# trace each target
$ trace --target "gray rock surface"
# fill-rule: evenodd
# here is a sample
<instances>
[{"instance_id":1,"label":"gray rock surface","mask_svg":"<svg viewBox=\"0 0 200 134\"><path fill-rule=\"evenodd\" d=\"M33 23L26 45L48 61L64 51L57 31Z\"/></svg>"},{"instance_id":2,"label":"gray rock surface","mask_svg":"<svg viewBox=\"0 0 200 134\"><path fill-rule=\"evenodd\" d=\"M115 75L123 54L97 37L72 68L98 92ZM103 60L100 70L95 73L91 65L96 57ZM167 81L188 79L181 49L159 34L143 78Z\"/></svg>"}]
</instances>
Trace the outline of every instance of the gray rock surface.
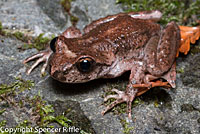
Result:
<instances>
[{"instance_id":1,"label":"gray rock surface","mask_svg":"<svg viewBox=\"0 0 200 134\"><path fill-rule=\"evenodd\" d=\"M28 76L24 73L28 67L22 64L23 59L37 52L37 49L32 49L21 51L17 48L24 43L13 37L0 36L0 84L6 83L6 84L14 82L16 77L20 76L26 80L32 80L36 83L33 89L25 91L20 97L37 95L39 91L44 100L56 106L57 112L65 111L67 106L68 106L76 112L70 117L77 119L77 125L92 133L103 134L123 134L126 130L122 122L123 119L129 124L128 128L133 127L129 133L133 133L152 134L150 133L163 134L170 133L177 134L183 133L192 134L196 134L200 133L200 76L199 72L200 66L200 53L194 54L192 55L191 53L186 56L182 56L177 59L177 70L182 69L185 71L177 74L177 86L175 89L167 90L160 88L154 88L138 98L142 102L132 108L132 112L133 116L133 120L129 120L126 114L115 115L112 111L103 116L100 114L104 107L102 95L106 95L104 91L114 85L122 86L128 81L128 76L124 76L113 80L96 80L88 83L73 85L59 83L48 76L41 77L40 73L41 65ZM0 20L5 28L12 30L29 31L34 36L41 33L52 34L58 34L71 25L68 15L67 17L58 0L0 0ZM91 0L77 0L72 2L71 13L79 18L77 27L81 29L93 20L106 16L110 14L114 14L122 11L120 5L115 5L115 0L110 1L106 0L97 1ZM0 117L0 121L4 119L8 120L7 125L9 127L13 127L25 118L29 118L26 113L19 111L15 111L16 109L11 107L4 113ZM3 108L4 104L0 103L0 109Z\"/></svg>"}]
</instances>

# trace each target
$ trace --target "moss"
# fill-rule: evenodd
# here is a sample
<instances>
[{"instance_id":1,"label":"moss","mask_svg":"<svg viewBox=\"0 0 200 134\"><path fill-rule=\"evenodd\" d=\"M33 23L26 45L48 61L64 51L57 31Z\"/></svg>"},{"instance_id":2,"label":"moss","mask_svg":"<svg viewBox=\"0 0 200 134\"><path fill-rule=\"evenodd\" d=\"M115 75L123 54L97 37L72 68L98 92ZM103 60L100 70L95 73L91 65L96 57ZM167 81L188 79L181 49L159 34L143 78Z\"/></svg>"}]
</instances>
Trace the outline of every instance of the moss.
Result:
<instances>
[{"instance_id":1,"label":"moss","mask_svg":"<svg viewBox=\"0 0 200 134\"><path fill-rule=\"evenodd\" d=\"M40 51L41 50L45 49L49 41L53 39L56 36L52 35L52 37L48 38L49 37L44 37L44 33L41 33L39 36L35 37L29 36L19 31L14 32L7 30L3 29L1 22L0 25L0 35L6 36L9 37L15 37L15 38L24 42L26 43L24 44L20 47L18 49L24 50L28 49L35 48Z\"/></svg>"},{"instance_id":2,"label":"moss","mask_svg":"<svg viewBox=\"0 0 200 134\"><path fill-rule=\"evenodd\" d=\"M3 29L2 22L0 20L0 33Z\"/></svg>"},{"instance_id":3,"label":"moss","mask_svg":"<svg viewBox=\"0 0 200 134\"><path fill-rule=\"evenodd\" d=\"M129 123L124 119L121 119L120 122L121 123L123 128L124 128L123 133L126 134L130 134L132 130L133 132L134 128L135 127L130 127Z\"/></svg>"},{"instance_id":4,"label":"moss","mask_svg":"<svg viewBox=\"0 0 200 134\"><path fill-rule=\"evenodd\" d=\"M0 127L1 127L5 126L7 121L6 120L2 120L1 122L0 120Z\"/></svg>"},{"instance_id":5,"label":"moss","mask_svg":"<svg viewBox=\"0 0 200 134\"><path fill-rule=\"evenodd\" d=\"M122 89L120 90L124 91L126 90L127 82L121 81L119 81L114 84L108 84L108 89L106 89L105 94L101 97L104 98L109 95L113 95L117 93L110 91L113 89ZM127 105L124 101L123 103L121 103L112 108L111 111L115 114L119 114L128 112L127 111ZM137 106L143 103L143 101L139 98L141 97L137 97L133 100L132 104L132 108ZM113 98L111 99L110 99L106 102L103 103L106 105L106 106L110 104L116 100Z\"/></svg>"},{"instance_id":6,"label":"moss","mask_svg":"<svg viewBox=\"0 0 200 134\"><path fill-rule=\"evenodd\" d=\"M78 17L71 15L70 17L70 21L71 21L73 26L75 26L79 19Z\"/></svg>"},{"instance_id":7,"label":"moss","mask_svg":"<svg viewBox=\"0 0 200 134\"><path fill-rule=\"evenodd\" d=\"M55 114L55 106L57 103L51 105L44 101L40 95L40 94L37 95L32 98L26 97L20 97L20 101L18 96L15 95L19 93L20 93L26 89L30 89L33 85L34 86L33 82L29 81L30 80L26 81L20 78L16 78L17 81L13 83L9 84L1 84L0 88L1 94L0 92L0 97L4 98L4 100L4 101L8 102L9 107L8 108L18 112L22 110L28 110L23 113L27 115L28 119L27 119L13 127L14 128L22 128L20 127L27 128L36 128L34 127L42 128L46 128L59 127L57 126L68 128L74 126L74 122L71 121L66 115L69 113L71 113L71 109L68 109L63 112L57 111ZM0 121L0 126L5 126L6 119L5 121ZM81 129L81 131L79 128L81 134L90 134L88 133ZM36 134L36 133L33 129L33 132L25 132L25 134ZM0 114L1 114L7 109L2 109L1 111L0 109ZM5 99L8 95L9 99ZM15 107L14 109L11 107ZM21 134L20 131L19 134Z\"/></svg>"},{"instance_id":8,"label":"moss","mask_svg":"<svg viewBox=\"0 0 200 134\"><path fill-rule=\"evenodd\" d=\"M40 50L44 50L49 42L51 40L55 37L53 34L51 38L45 37L44 38L44 33L41 34L35 38L33 40L32 38L32 43L26 43L20 47L18 48L24 50L28 49L35 48L40 51Z\"/></svg>"},{"instance_id":9,"label":"moss","mask_svg":"<svg viewBox=\"0 0 200 134\"><path fill-rule=\"evenodd\" d=\"M190 0L117 0L116 3L120 3L124 6L126 11L128 12L133 11L142 11L147 10L145 11L154 10L158 10L162 11L163 15L163 16L160 22L162 24L166 24L171 21L175 21L179 24L184 25L197 25L197 20L198 16L200 13L200 1L198 0L194 1Z\"/></svg>"},{"instance_id":10,"label":"moss","mask_svg":"<svg viewBox=\"0 0 200 134\"><path fill-rule=\"evenodd\" d=\"M75 26L77 23L79 19L75 16L70 13L71 7L71 2L75 0L61 0L61 2L60 2L62 6L67 13L70 17L70 20L73 26Z\"/></svg>"},{"instance_id":11,"label":"moss","mask_svg":"<svg viewBox=\"0 0 200 134\"><path fill-rule=\"evenodd\" d=\"M31 107L33 107L32 113L31 115L38 117L35 121L37 124L37 126L35 126L31 123L28 123L28 122L22 127L26 127L26 124L30 126L27 127L31 127L33 128L37 127L42 128L53 128L55 124L55 123L60 126L63 127L68 128L73 126L73 124L72 120L68 119L66 116L67 113L70 112L71 112L71 110L67 110L61 114L55 113L55 111L54 106L47 103L47 102L41 99L43 98L39 95L37 95L31 99L27 99L26 102L27 103L29 103ZM82 130L80 130L80 133L83 134L90 134ZM17 126L21 126L23 125L19 125Z\"/></svg>"},{"instance_id":12,"label":"moss","mask_svg":"<svg viewBox=\"0 0 200 134\"><path fill-rule=\"evenodd\" d=\"M7 109L4 109L0 110L0 115L4 113L6 110Z\"/></svg>"},{"instance_id":13,"label":"moss","mask_svg":"<svg viewBox=\"0 0 200 134\"><path fill-rule=\"evenodd\" d=\"M54 113L54 109L52 105L50 105L46 104L46 102L42 100L43 99L39 96L35 96L33 100L32 101L32 105L34 108L34 113L40 117L39 120L38 125L41 127L49 127L49 124L54 123L54 122L62 126L67 128L69 127L69 123L71 123L71 120L70 120L63 115L54 116L53 113Z\"/></svg>"},{"instance_id":14,"label":"moss","mask_svg":"<svg viewBox=\"0 0 200 134\"><path fill-rule=\"evenodd\" d=\"M71 2L74 0L61 0L60 2L63 7L67 13L68 12L69 12L71 8Z\"/></svg>"},{"instance_id":15,"label":"moss","mask_svg":"<svg viewBox=\"0 0 200 134\"><path fill-rule=\"evenodd\" d=\"M182 67L178 69L177 68L177 73L184 73L184 68Z\"/></svg>"},{"instance_id":16,"label":"moss","mask_svg":"<svg viewBox=\"0 0 200 134\"><path fill-rule=\"evenodd\" d=\"M3 29L2 22L0 20L0 35L5 35L5 31Z\"/></svg>"},{"instance_id":17,"label":"moss","mask_svg":"<svg viewBox=\"0 0 200 134\"><path fill-rule=\"evenodd\" d=\"M33 44L34 48L38 49L36 50L41 50L45 49L45 48L47 44L51 39L46 37L45 38L43 33L41 34L37 37L35 39Z\"/></svg>"},{"instance_id":18,"label":"moss","mask_svg":"<svg viewBox=\"0 0 200 134\"><path fill-rule=\"evenodd\" d=\"M23 40L24 36L24 34L23 33L18 31L19 32L14 32L13 35L19 40Z\"/></svg>"},{"instance_id":19,"label":"moss","mask_svg":"<svg viewBox=\"0 0 200 134\"><path fill-rule=\"evenodd\" d=\"M34 86L34 83L32 81L28 80L24 80L18 77L16 79L17 81L13 83L9 84L1 84L0 87L0 96L5 95L12 95L10 94L14 95L22 92L27 89L32 89L30 88Z\"/></svg>"}]
</instances>

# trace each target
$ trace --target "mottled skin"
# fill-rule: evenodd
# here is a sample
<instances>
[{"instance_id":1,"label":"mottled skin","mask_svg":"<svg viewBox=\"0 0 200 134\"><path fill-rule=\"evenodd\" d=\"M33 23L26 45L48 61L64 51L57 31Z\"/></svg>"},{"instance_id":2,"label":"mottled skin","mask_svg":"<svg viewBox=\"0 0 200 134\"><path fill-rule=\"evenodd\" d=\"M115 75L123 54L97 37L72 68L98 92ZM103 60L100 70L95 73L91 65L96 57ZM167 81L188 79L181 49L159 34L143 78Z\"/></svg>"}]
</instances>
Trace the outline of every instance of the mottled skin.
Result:
<instances>
[{"instance_id":1,"label":"mottled skin","mask_svg":"<svg viewBox=\"0 0 200 134\"><path fill-rule=\"evenodd\" d=\"M131 103L136 96L142 92L139 88L134 88L134 84L147 84L151 86L151 81L162 78L166 79L172 87L175 87L175 59L180 43L180 34L179 27L173 22L170 23L164 28L155 22L160 19L161 15L160 11L153 11L149 12L140 12L136 13L132 12L127 14L123 13L116 15L106 17L93 22L85 27L83 35L78 29L74 27L69 28L53 42L54 53L49 49L33 56L23 61L26 62L39 57L39 61L36 62L28 72L29 74L32 70L39 62L46 61L46 63L42 71L46 68L47 62L49 58L48 64L50 69L49 72L52 77L57 80L66 83L81 83L100 78L113 78L119 76L123 73L130 70L131 71L129 83L125 92L120 91L116 89L112 89L118 94L105 97L105 101L111 98L115 98L117 100L110 105L101 113L103 114L117 104L125 101L128 105L128 110L129 118L131 115ZM84 72L80 66L83 60L89 61L90 65L89 69Z\"/></svg>"}]
</instances>

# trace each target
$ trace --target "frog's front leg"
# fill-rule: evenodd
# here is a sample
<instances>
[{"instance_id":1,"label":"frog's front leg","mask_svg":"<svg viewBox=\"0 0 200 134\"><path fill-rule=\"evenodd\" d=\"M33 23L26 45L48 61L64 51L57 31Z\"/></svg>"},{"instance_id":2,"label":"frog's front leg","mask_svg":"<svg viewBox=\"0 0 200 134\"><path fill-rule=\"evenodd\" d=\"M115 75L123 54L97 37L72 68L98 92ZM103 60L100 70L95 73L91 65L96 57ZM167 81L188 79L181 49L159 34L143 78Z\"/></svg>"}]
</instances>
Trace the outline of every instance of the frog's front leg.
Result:
<instances>
[{"instance_id":1,"label":"frog's front leg","mask_svg":"<svg viewBox=\"0 0 200 134\"><path fill-rule=\"evenodd\" d=\"M127 104L127 109L128 117L131 118L131 108L132 102L137 95L140 91L138 88L134 88L133 85L136 84L141 84L143 82L145 74L144 75L145 70L144 66L138 63L138 64L136 63L131 70L131 72L129 80L129 84L127 86L126 91L120 91L116 89L112 89L112 91L118 93L115 95L109 95L103 99L105 100L103 101L107 101L107 100L112 98L117 99L114 102L109 105L102 111L102 115L104 115L107 111L111 109L118 104L123 103L121 102L126 102Z\"/></svg>"},{"instance_id":2,"label":"frog's front leg","mask_svg":"<svg viewBox=\"0 0 200 134\"><path fill-rule=\"evenodd\" d=\"M28 69L27 74L30 74L34 68L36 68L40 63L45 62L41 70L41 74L44 74L46 69L48 65L48 61L50 57L53 53L55 50L55 43L57 42L58 38L59 37L55 37L55 38L51 40L49 47L45 50L41 51L40 52L25 59L23 62L25 64L30 61L33 60L37 59L35 63ZM81 32L80 31L80 30L75 27L71 26L73 27L70 27L66 30L63 32L61 36L64 36L66 38L73 38L82 36Z\"/></svg>"}]
</instances>

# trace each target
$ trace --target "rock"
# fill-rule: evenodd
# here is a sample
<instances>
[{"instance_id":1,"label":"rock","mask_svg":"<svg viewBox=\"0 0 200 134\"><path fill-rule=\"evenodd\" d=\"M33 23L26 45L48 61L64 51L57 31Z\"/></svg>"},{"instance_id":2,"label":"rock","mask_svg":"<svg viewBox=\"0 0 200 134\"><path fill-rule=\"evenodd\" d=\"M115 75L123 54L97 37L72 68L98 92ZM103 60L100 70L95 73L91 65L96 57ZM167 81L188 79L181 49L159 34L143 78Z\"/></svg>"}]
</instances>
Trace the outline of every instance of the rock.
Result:
<instances>
[{"instance_id":1,"label":"rock","mask_svg":"<svg viewBox=\"0 0 200 134\"><path fill-rule=\"evenodd\" d=\"M124 87L128 80L128 74L119 78L111 80L96 80L88 83L78 84L64 84L54 80L48 75L41 77L40 72L41 66L35 69L29 76L24 73L28 67L22 64L23 59L37 52L36 48L22 51L17 48L25 43L18 40L14 37L0 36L0 70L1 74L0 79L0 85L12 83L16 81L16 77L20 77L25 80L30 80L34 81L35 85L31 90L26 90L16 96L10 96L16 104L19 104L19 100L25 100L26 97L31 98L39 94L46 103L52 105L55 111L54 116L59 115L66 112L69 109L74 112L66 114L69 119L74 120L74 124L76 127L85 128L84 131L99 134L105 133L107 134L138 133L175 133L200 133L199 125L200 115L199 108L200 110L199 70L200 56L198 53L193 55L182 56L177 59L177 69L184 68L184 72L177 74L176 89L166 90L162 88L154 88L139 97L138 96L139 103L134 102L132 110L133 118L132 120L127 119L127 114L115 114L111 111L102 116L101 112L105 107L103 104L103 97L106 89L116 86L120 88ZM0 20L2 23L4 28L11 30L28 31L34 36L44 33L47 35L55 34L59 34L71 25L70 19L60 4L59 0L4 0L0 2ZM71 2L71 8L70 13L79 18L77 25L77 27L81 29L93 20L123 11L120 5L115 5L115 0L110 1L106 0L99 1L97 0L89 0L85 1L81 0L76 0ZM7 110L2 114L0 114L0 122L4 119L8 121L6 127L13 127L17 125L25 119L31 120L33 115L29 113L32 107L28 102L24 102L23 108L15 107L4 100L0 104L0 110L4 108ZM32 61L29 65L33 63Z\"/></svg>"}]
</instances>

